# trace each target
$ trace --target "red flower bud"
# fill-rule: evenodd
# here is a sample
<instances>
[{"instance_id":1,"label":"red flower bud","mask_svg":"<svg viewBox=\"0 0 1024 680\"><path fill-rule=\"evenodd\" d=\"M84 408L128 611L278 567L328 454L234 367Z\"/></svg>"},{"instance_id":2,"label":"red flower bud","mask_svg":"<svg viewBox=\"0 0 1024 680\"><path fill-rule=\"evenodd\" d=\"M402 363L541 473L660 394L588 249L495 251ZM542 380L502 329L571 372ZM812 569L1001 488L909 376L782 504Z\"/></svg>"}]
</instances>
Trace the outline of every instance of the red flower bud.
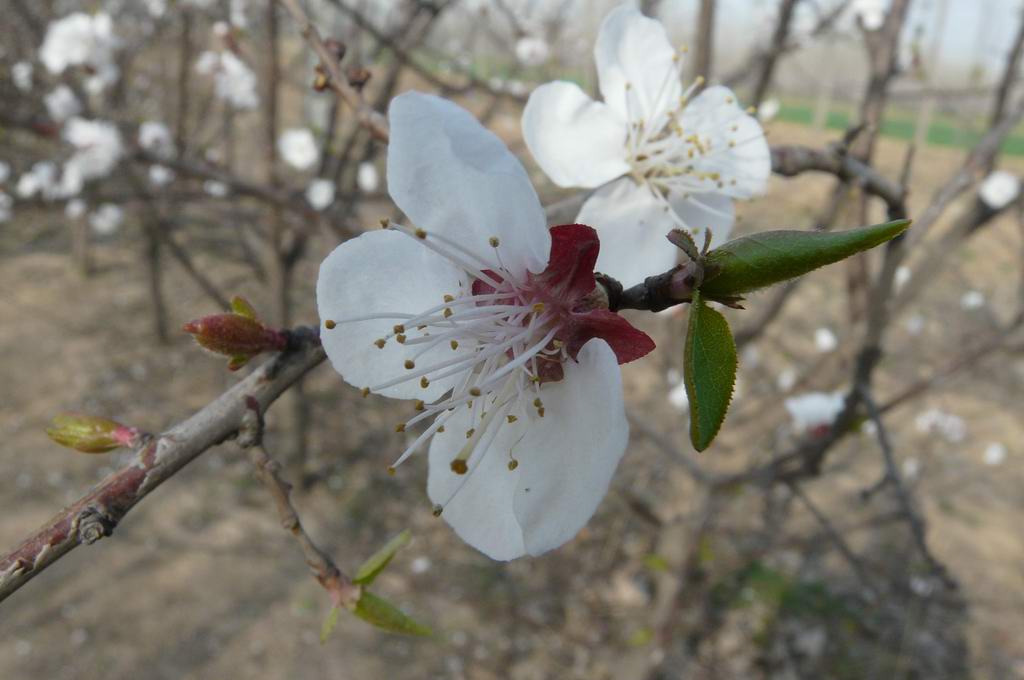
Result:
<instances>
[{"instance_id":1,"label":"red flower bud","mask_svg":"<svg viewBox=\"0 0 1024 680\"><path fill-rule=\"evenodd\" d=\"M183 326L183 330L192 334L197 342L208 351L230 357L229 370L236 370L242 367L252 358L266 351L280 351L286 348L287 342L286 332L264 326L258 319L251 305L242 298L237 296L231 301L232 312L207 316L188 322Z\"/></svg>"},{"instance_id":2,"label":"red flower bud","mask_svg":"<svg viewBox=\"0 0 1024 680\"><path fill-rule=\"evenodd\" d=\"M104 453L117 448L132 446L139 435L139 431L106 418L74 413L61 413L53 418L53 425L46 431L48 436L58 444L85 453Z\"/></svg>"}]
</instances>

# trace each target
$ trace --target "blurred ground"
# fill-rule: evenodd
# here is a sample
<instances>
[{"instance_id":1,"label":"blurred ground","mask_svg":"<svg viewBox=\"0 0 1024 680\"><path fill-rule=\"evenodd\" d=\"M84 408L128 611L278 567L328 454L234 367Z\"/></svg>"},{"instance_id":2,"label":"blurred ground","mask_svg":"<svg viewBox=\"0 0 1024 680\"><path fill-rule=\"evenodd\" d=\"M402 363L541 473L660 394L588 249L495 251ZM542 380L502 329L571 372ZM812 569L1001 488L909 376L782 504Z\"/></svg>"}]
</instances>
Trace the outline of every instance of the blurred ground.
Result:
<instances>
[{"instance_id":1,"label":"blurred ground","mask_svg":"<svg viewBox=\"0 0 1024 680\"><path fill-rule=\"evenodd\" d=\"M754 562L749 557L764 507L760 493L742 488L717 514L716 529L699 545L700 588L720 595L721 627L694 655L700 662L684 668L665 657L651 619L665 604L651 597L675 577L663 568L690 549L699 512L689 477L637 429L613 489L588 527L570 546L538 559L495 564L464 545L429 512L423 460L406 465L395 479L384 472L401 443L390 429L402 407L380 399L362 400L325 365L315 371L306 388L314 404L310 490L295 497L310 530L346 568L353 568L391 535L408 526L415 538L380 582L379 590L440 632L437 640L411 640L380 633L344 616L335 637L322 647L316 638L327 606L243 457L231 444L209 452L137 507L111 538L75 551L4 603L0 626L0 678L20 679L221 678L646 678L646 667L660 665L660 677L943 677L921 672L928 660L951 655L943 675L982 678L1024 677L1024 537L1024 425L1020 418L1024 359L1002 355L954 378L929 396L892 411L886 418L900 463L920 470L913 483L930 525L929 544L960 582L967 607L929 601L928 584L912 581L922 565L906 561L907 534L869 521L894 507L884 496L865 504L856 495L877 479L880 457L873 437L852 437L834 452L829 473L805 489L844 528L865 520L870 528L849 534L850 543L869 552L870 578L902 580L915 593L899 634L871 641L872 610L848 610L845 595L858 587L834 557L815 559L826 545L813 521L786 527ZM50 443L43 431L58 410L83 409L157 432L203 405L237 378L178 334L168 347L153 347L139 235L132 225L97 244L98 274L84 280L70 267L68 230L57 220L21 215L0 233L0 348L4 386L0 393L0 459L7 477L0 490L0 546L9 547L123 461L120 457L75 455ZM700 460L715 470L740 469L751 460L767 458L792 440L776 379L789 368L797 373L793 392L840 389L854 339L847 325L843 267L812 274L741 368L740 391L721 438ZM1008 218L979 235L913 306L893 322L877 389L880 401L946 362L1015 308L1021 236ZM642 318L664 350L625 371L630 408L689 457L685 417L668 405L665 372L676 362L670 347L681 317ZM740 230L811 225L832 183L827 178L807 177L792 181L774 180L768 197L742 206ZM248 269L225 256L230 233L181 233L226 292L248 295L258 308L266 304ZM912 215L962 158L961 150L928 148L918 153L913 180ZM173 263L167 263L172 325L214 310ZM968 437L958 444L916 430L913 418L933 406L964 418ZM312 322L315 263L334 245L322 239L299 273L299 318ZM701 634L687 628L702 603L683 594L676 603L672 649ZM829 140L798 126L770 125L771 142L821 145ZM880 170L897 176L905 143L886 138L879 148ZM287 411L278 408L268 418L272 449L285 460ZM840 350L818 355L812 334L823 325L837 333ZM991 441L1005 444L1009 453L1000 465L986 465L982 453ZM962 310L959 299L966 290L981 290L989 304L980 309ZM923 333L911 336L906 319L921 315ZM514 131L516 119L500 119L494 127ZM744 312L729 312L735 327L743 326ZM814 604L793 614L792 602Z\"/></svg>"}]
</instances>

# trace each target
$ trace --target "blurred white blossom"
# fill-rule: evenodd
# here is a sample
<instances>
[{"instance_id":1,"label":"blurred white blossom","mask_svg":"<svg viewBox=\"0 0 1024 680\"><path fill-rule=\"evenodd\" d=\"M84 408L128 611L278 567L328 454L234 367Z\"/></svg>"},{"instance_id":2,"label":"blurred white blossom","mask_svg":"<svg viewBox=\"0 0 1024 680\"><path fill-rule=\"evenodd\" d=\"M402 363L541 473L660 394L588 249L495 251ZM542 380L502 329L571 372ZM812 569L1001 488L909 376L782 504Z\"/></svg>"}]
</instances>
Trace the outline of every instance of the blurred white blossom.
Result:
<instances>
[{"instance_id":1,"label":"blurred white blossom","mask_svg":"<svg viewBox=\"0 0 1024 680\"><path fill-rule=\"evenodd\" d=\"M686 390L685 382L681 382L670 390L668 397L669 402L674 408L680 412L687 412L689 409L689 402Z\"/></svg>"},{"instance_id":2,"label":"blurred white blossom","mask_svg":"<svg viewBox=\"0 0 1024 680\"><path fill-rule=\"evenodd\" d=\"M899 266L896 270L894 276L894 292L899 293L906 284L908 283L912 276L912 272L910 268L906 266Z\"/></svg>"},{"instance_id":3,"label":"blurred white blossom","mask_svg":"<svg viewBox=\"0 0 1024 680\"><path fill-rule=\"evenodd\" d=\"M360 190L365 193L372 193L378 190L379 184L379 176L376 166L370 162L364 162L359 165L357 173L357 184Z\"/></svg>"},{"instance_id":4,"label":"blurred white blossom","mask_svg":"<svg viewBox=\"0 0 1024 680\"><path fill-rule=\"evenodd\" d=\"M175 176L174 171L162 165L155 164L149 167L149 180L151 184L158 187L167 185L174 180Z\"/></svg>"},{"instance_id":5,"label":"blurred white blossom","mask_svg":"<svg viewBox=\"0 0 1024 680\"><path fill-rule=\"evenodd\" d=\"M917 336L924 330L925 322L925 318L920 314L915 314L907 318L905 325L908 333L913 336Z\"/></svg>"},{"instance_id":6,"label":"blurred white blossom","mask_svg":"<svg viewBox=\"0 0 1024 680\"><path fill-rule=\"evenodd\" d=\"M413 574L420 574L424 573L430 569L432 565L430 558L425 556L418 556L412 560L410 567Z\"/></svg>"},{"instance_id":7,"label":"blurred white blossom","mask_svg":"<svg viewBox=\"0 0 1024 680\"><path fill-rule=\"evenodd\" d=\"M112 18L106 13L89 14L82 12L75 12L49 24L44 41L39 51L39 58L52 74L62 74L68 67L81 66L86 67L91 75L86 82L87 89L92 92L100 91L117 80L119 73L113 55L119 45L119 41L113 30Z\"/></svg>"},{"instance_id":8,"label":"blurred white blossom","mask_svg":"<svg viewBox=\"0 0 1024 680\"><path fill-rule=\"evenodd\" d=\"M771 98L763 101L758 108L758 118L763 122L768 122L775 118L781 109L781 105L778 99Z\"/></svg>"},{"instance_id":9,"label":"blurred white blossom","mask_svg":"<svg viewBox=\"0 0 1024 680\"><path fill-rule=\"evenodd\" d=\"M936 408L931 408L920 413L915 419L915 426L918 431L924 434L937 434L951 443L958 443L964 441L967 435L966 423L959 417Z\"/></svg>"},{"instance_id":10,"label":"blurred white blossom","mask_svg":"<svg viewBox=\"0 0 1024 680\"><path fill-rule=\"evenodd\" d=\"M80 191L85 182L108 175L116 166L123 154L123 147L120 134L115 125L109 122L72 118L64 127L63 135L65 140L77 149L64 165L60 193L64 196L72 196Z\"/></svg>"},{"instance_id":11,"label":"blurred white blossom","mask_svg":"<svg viewBox=\"0 0 1024 680\"><path fill-rule=\"evenodd\" d=\"M313 208L317 210L323 210L333 203L336 191L334 183L327 179L319 178L310 183L306 191L306 199Z\"/></svg>"},{"instance_id":12,"label":"blurred white blossom","mask_svg":"<svg viewBox=\"0 0 1024 680\"><path fill-rule=\"evenodd\" d=\"M77 115L81 110L81 106L70 87L65 84L60 84L51 92L44 97L44 103L47 109L48 114L56 123L62 123L69 118Z\"/></svg>"},{"instance_id":13,"label":"blurred white blossom","mask_svg":"<svg viewBox=\"0 0 1024 680\"><path fill-rule=\"evenodd\" d=\"M33 83L33 63L26 61L21 61L14 64L11 68L11 78L16 88L24 92L31 90Z\"/></svg>"},{"instance_id":14,"label":"blurred white blossom","mask_svg":"<svg viewBox=\"0 0 1024 680\"><path fill-rule=\"evenodd\" d=\"M89 223L94 232L100 235L108 235L116 232L121 225L124 217L123 209L115 204L107 203L101 205L89 215Z\"/></svg>"},{"instance_id":15,"label":"blurred white blossom","mask_svg":"<svg viewBox=\"0 0 1024 680\"><path fill-rule=\"evenodd\" d=\"M257 79L252 70L233 53L229 51L219 52L206 51L200 55L196 63L196 70L201 74L214 76L214 91L216 96L238 109L253 109L258 105L259 99L257 93Z\"/></svg>"},{"instance_id":16,"label":"blurred white blossom","mask_svg":"<svg viewBox=\"0 0 1024 680\"><path fill-rule=\"evenodd\" d=\"M788 367L779 372L776 383L780 392L787 392L795 386L797 379L797 374L794 368Z\"/></svg>"},{"instance_id":17,"label":"blurred white blossom","mask_svg":"<svg viewBox=\"0 0 1024 680\"><path fill-rule=\"evenodd\" d=\"M166 0L146 0L146 8L152 18L161 18L166 13L167 5Z\"/></svg>"},{"instance_id":18,"label":"blurred white blossom","mask_svg":"<svg viewBox=\"0 0 1024 680\"><path fill-rule=\"evenodd\" d=\"M1008 453L1007 448L1002 442L991 442L986 447L983 455L983 459L986 465L995 466L1001 464L1005 459Z\"/></svg>"},{"instance_id":19,"label":"blurred white blossom","mask_svg":"<svg viewBox=\"0 0 1024 680\"><path fill-rule=\"evenodd\" d=\"M982 308L985 304L985 296L979 291L975 290L971 290L964 293L960 301L961 308L967 310Z\"/></svg>"},{"instance_id":20,"label":"blurred white blossom","mask_svg":"<svg viewBox=\"0 0 1024 680\"><path fill-rule=\"evenodd\" d=\"M816 330L814 335L815 345L818 351L822 353L828 353L834 351L838 345L838 340L835 334L829 328L821 327Z\"/></svg>"},{"instance_id":21,"label":"blurred white blossom","mask_svg":"<svg viewBox=\"0 0 1024 680\"><path fill-rule=\"evenodd\" d=\"M1020 191L1020 181L1016 175L1002 170L997 170L988 175L979 186L978 193L980 199L992 210L1000 210L1016 199Z\"/></svg>"},{"instance_id":22,"label":"blurred white blossom","mask_svg":"<svg viewBox=\"0 0 1024 680\"><path fill-rule=\"evenodd\" d=\"M530 36L525 36L518 40L515 47L515 51L516 57L521 64L528 67L538 66L546 62L550 55L550 49L547 42L540 37Z\"/></svg>"},{"instance_id":23,"label":"blurred white blossom","mask_svg":"<svg viewBox=\"0 0 1024 680\"><path fill-rule=\"evenodd\" d=\"M204 191L208 194L214 197L221 198L226 197L230 191L229 187L225 183L214 180L206 180L203 185Z\"/></svg>"},{"instance_id":24,"label":"blurred white blossom","mask_svg":"<svg viewBox=\"0 0 1024 680\"><path fill-rule=\"evenodd\" d=\"M16 189L18 196L22 198L31 198L38 194L45 198L53 198L56 194L58 174L57 166L53 162L47 161L41 161L34 164L31 169L20 176Z\"/></svg>"},{"instance_id":25,"label":"blurred white blossom","mask_svg":"<svg viewBox=\"0 0 1024 680\"><path fill-rule=\"evenodd\" d=\"M308 170L316 164L319 154L315 139L311 131L306 128L296 128L283 131L278 140L278 150L283 160L290 165L299 170Z\"/></svg>"},{"instance_id":26,"label":"blurred white blossom","mask_svg":"<svg viewBox=\"0 0 1024 680\"><path fill-rule=\"evenodd\" d=\"M854 0L852 7L854 14L858 17L865 29L870 30L878 30L883 24L885 19L888 0Z\"/></svg>"},{"instance_id":27,"label":"blurred white blossom","mask_svg":"<svg viewBox=\"0 0 1024 680\"><path fill-rule=\"evenodd\" d=\"M164 123L157 121L145 121L140 125L138 133L138 142L141 147L165 158L173 156L175 152L175 147L172 135L169 129Z\"/></svg>"},{"instance_id":28,"label":"blurred white blossom","mask_svg":"<svg viewBox=\"0 0 1024 680\"><path fill-rule=\"evenodd\" d=\"M79 219L85 215L87 209L87 205L84 200L76 198L66 202L64 213L67 218L73 220Z\"/></svg>"},{"instance_id":29,"label":"blurred white blossom","mask_svg":"<svg viewBox=\"0 0 1024 680\"><path fill-rule=\"evenodd\" d=\"M830 427L844 406L845 398L843 392L837 391L832 393L812 392L785 399L785 407L789 413L794 430L800 433L818 434Z\"/></svg>"},{"instance_id":30,"label":"blurred white blossom","mask_svg":"<svg viewBox=\"0 0 1024 680\"><path fill-rule=\"evenodd\" d=\"M920 461L916 458L909 458L904 460L901 466L902 476L909 480L917 478L920 473L921 466Z\"/></svg>"}]
</instances>

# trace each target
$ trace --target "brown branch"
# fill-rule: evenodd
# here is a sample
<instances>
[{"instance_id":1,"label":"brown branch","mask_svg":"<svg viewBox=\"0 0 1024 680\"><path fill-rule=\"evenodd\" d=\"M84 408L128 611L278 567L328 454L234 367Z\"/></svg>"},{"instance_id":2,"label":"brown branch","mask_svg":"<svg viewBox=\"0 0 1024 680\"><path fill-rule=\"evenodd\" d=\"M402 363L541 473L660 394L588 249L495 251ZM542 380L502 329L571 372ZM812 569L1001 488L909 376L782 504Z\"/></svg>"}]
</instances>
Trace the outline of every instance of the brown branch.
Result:
<instances>
[{"instance_id":1,"label":"brown branch","mask_svg":"<svg viewBox=\"0 0 1024 680\"><path fill-rule=\"evenodd\" d=\"M361 588L340 570L329 555L318 547L306 531L299 515L291 500L292 485L283 478L280 466L268 453L263 444L263 422L260 404L254 398L246 397L247 410L240 426L237 442L240 447L246 450L260 480L274 500L282 527L294 536L300 547L306 563L314 577L331 596L334 606L350 606L359 600Z\"/></svg>"},{"instance_id":2,"label":"brown branch","mask_svg":"<svg viewBox=\"0 0 1024 680\"><path fill-rule=\"evenodd\" d=\"M247 377L189 418L160 435L145 438L138 448L132 462L109 476L88 493L64 509L10 552L0 558L0 601L7 598L46 568L82 543L90 544L109 534L133 506L206 450L236 435L247 411L246 398L255 399L262 412L296 381L326 358L315 329L299 328L292 332L290 348L267 361Z\"/></svg>"},{"instance_id":3,"label":"brown branch","mask_svg":"<svg viewBox=\"0 0 1024 680\"><path fill-rule=\"evenodd\" d=\"M302 36L320 60L320 65L327 77L327 85L351 107L360 123L376 138L386 142L389 138L389 127L385 116L368 105L360 92L349 84L347 77L342 73L340 63L336 56L328 49L316 28L297 0L279 0L281 5L288 11L297 25Z\"/></svg>"}]
</instances>

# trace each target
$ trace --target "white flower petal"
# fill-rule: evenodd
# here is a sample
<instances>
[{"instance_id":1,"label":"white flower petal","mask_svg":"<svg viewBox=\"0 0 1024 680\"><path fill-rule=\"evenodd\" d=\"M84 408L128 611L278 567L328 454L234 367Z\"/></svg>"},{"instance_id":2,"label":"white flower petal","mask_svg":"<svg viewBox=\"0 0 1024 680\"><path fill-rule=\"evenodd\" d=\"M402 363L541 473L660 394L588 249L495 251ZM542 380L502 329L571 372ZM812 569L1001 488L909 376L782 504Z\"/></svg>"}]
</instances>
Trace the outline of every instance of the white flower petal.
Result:
<instances>
[{"instance_id":1,"label":"white flower petal","mask_svg":"<svg viewBox=\"0 0 1024 680\"><path fill-rule=\"evenodd\" d=\"M505 266L512 272L543 271L549 257L550 239L543 210L524 168L499 138L485 128L465 110L441 98L416 92L409 92L394 98L389 109L392 131L388 151L387 181L391 197L416 226L443 235L484 258L485 262L496 267L498 260L488 240L498 236L501 245L498 250Z\"/></svg>"},{"instance_id":2,"label":"white flower petal","mask_svg":"<svg viewBox=\"0 0 1024 680\"><path fill-rule=\"evenodd\" d=\"M526 144L538 164L555 184L563 187L574 186L590 188L598 186L629 172L630 167L626 159L626 123L613 113L605 103L592 101L576 84L558 81L543 85L534 90L527 103L522 116L522 130Z\"/></svg>"},{"instance_id":3,"label":"white flower petal","mask_svg":"<svg viewBox=\"0 0 1024 680\"><path fill-rule=\"evenodd\" d=\"M338 322L334 329L321 328L321 340L334 368L348 382L358 388L370 386L401 376L409 371L403 365L421 346L406 346L391 338L381 350L373 342L389 334L395 325L403 323L401 317L347 323L343 320L378 313L418 313L442 303L444 294L458 295L461 286L468 285L462 272L412 238L399 232L381 230L363 234L338 246L322 263L317 283L317 304L321 321L332 320ZM376 393L395 398L418 398L428 401L436 399L453 386L454 378L432 382L425 390L417 379L382 389ZM415 359L420 368L458 355L444 343Z\"/></svg>"},{"instance_id":4,"label":"white flower petal","mask_svg":"<svg viewBox=\"0 0 1024 680\"><path fill-rule=\"evenodd\" d=\"M708 189L737 198L747 198L764 192L771 170L770 150L760 124L740 107L734 94L725 86L708 87L689 103L682 113L681 124L687 134L696 134L705 146L710 146L709 152L694 159L693 165L696 171L712 176L707 179Z\"/></svg>"},{"instance_id":5,"label":"white flower petal","mask_svg":"<svg viewBox=\"0 0 1024 680\"><path fill-rule=\"evenodd\" d=\"M561 545L573 538L589 520L607 492L611 479L627 445L629 428L624 409L620 369L613 351L603 340L594 339L588 342L579 352L577 362L566 362L564 380L544 385L541 393L547 414L534 422L514 453L519 460L519 484L515 494L515 514L522 529L527 553L538 555Z\"/></svg>"},{"instance_id":6,"label":"white flower petal","mask_svg":"<svg viewBox=\"0 0 1024 680\"><path fill-rule=\"evenodd\" d=\"M600 90L605 101L623 119L633 122L642 120L653 129L660 128L665 114L676 105L682 93L680 77L680 63L662 24L641 14L636 8L624 5L608 14L601 26L594 50Z\"/></svg>"},{"instance_id":7,"label":"white flower petal","mask_svg":"<svg viewBox=\"0 0 1024 680\"><path fill-rule=\"evenodd\" d=\"M598 190L585 201L576 219L577 223L588 225L596 229L600 238L600 250L596 269L617 279L627 286L641 282L645 277L663 272L675 264L679 251L666 240L665 235L675 226L665 203L658 201L646 186L638 185L628 178L623 178Z\"/></svg>"},{"instance_id":8,"label":"white flower petal","mask_svg":"<svg viewBox=\"0 0 1024 680\"><path fill-rule=\"evenodd\" d=\"M470 425L470 410L463 407L445 423L445 431L434 436L429 451L428 494L434 504L444 505L442 517L465 542L495 560L511 560L526 554L523 533L514 513L514 496L519 483L522 465L515 470L508 470L508 452L518 445L529 425L525 418L513 424L504 423L486 452L478 451L469 462L470 470L466 475L454 474L449 465L467 441L465 434Z\"/></svg>"},{"instance_id":9,"label":"white flower petal","mask_svg":"<svg viewBox=\"0 0 1024 680\"><path fill-rule=\"evenodd\" d=\"M687 197L671 196L670 200L673 210L683 223L692 231L699 246L703 246L704 232L708 228L712 233L711 248L717 247L727 241L731 233L735 218L733 202L728 196L713 193L692 194Z\"/></svg>"}]
</instances>

